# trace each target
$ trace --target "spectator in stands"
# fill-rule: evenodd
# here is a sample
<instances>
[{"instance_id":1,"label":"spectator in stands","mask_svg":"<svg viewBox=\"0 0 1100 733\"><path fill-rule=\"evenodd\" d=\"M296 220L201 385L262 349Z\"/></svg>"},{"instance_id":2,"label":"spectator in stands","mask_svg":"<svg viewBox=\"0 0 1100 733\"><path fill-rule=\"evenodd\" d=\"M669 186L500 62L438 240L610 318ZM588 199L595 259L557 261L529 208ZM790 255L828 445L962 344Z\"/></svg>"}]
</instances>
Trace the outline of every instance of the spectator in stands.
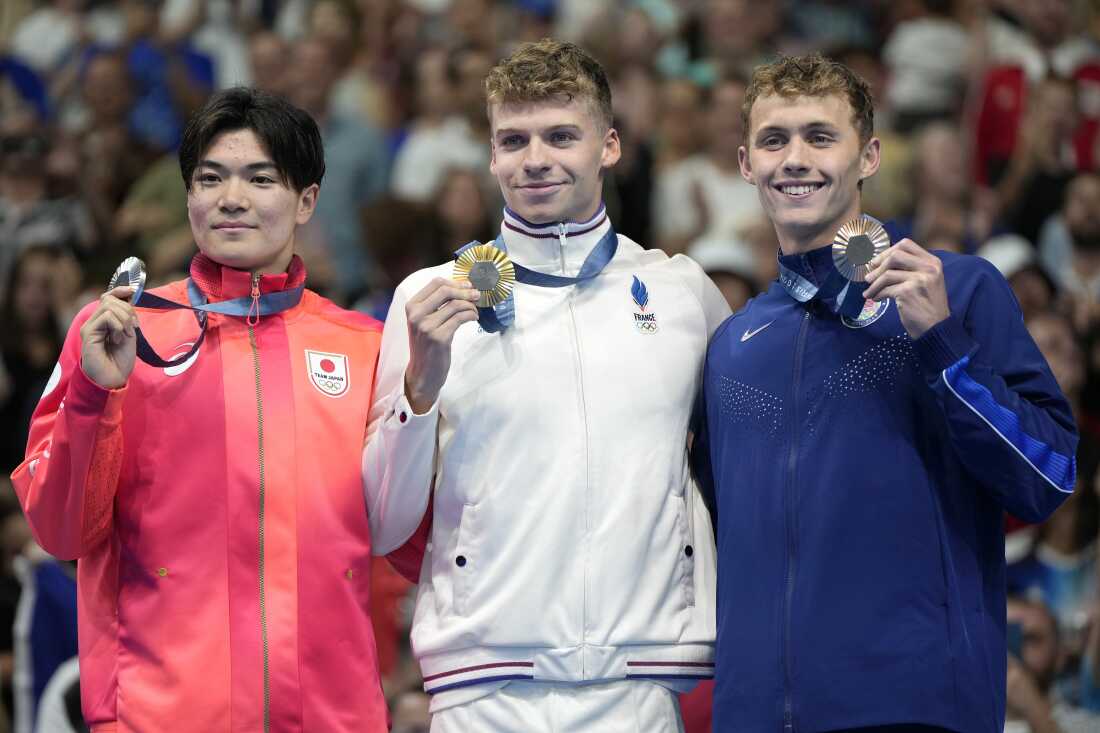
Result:
<instances>
[{"instance_id":1,"label":"spectator in stands","mask_svg":"<svg viewBox=\"0 0 1100 733\"><path fill-rule=\"evenodd\" d=\"M655 194L654 213L659 224L657 245L669 255L686 251L694 241L700 238L716 238L737 243L739 230L760 214L761 210L755 188L742 178L738 162L738 149L743 138L741 109L746 87L745 79L735 76L726 76L716 82L707 95L706 118L707 130L705 151L685 159L678 164L664 170L658 177Z\"/></svg>"},{"instance_id":2,"label":"spectator in stands","mask_svg":"<svg viewBox=\"0 0 1100 733\"><path fill-rule=\"evenodd\" d=\"M7 398L0 402L0 425L6 425L0 455L0 471L8 475L21 461L26 445L30 417L54 369L61 347L64 324L59 321L55 305L52 269L63 255L56 247L37 245L24 249L15 261L0 306L0 316L5 327L0 331L0 358L11 387Z\"/></svg>"},{"instance_id":3,"label":"spectator in stands","mask_svg":"<svg viewBox=\"0 0 1100 733\"><path fill-rule=\"evenodd\" d=\"M290 80L287 74L290 58L290 45L278 34L265 30L259 30L251 36L249 42L249 55L250 71L255 87L284 96L290 92Z\"/></svg>"},{"instance_id":4,"label":"spectator in stands","mask_svg":"<svg viewBox=\"0 0 1100 733\"><path fill-rule=\"evenodd\" d=\"M487 167L489 158L488 136L476 137L463 108L459 85L460 79L448 53L441 48L429 49L416 61L416 116L409 125L409 133L395 157L391 190L395 195L412 201L427 202L449 168L460 167L481 172ZM484 118L484 106L478 112Z\"/></svg>"},{"instance_id":5,"label":"spectator in stands","mask_svg":"<svg viewBox=\"0 0 1100 733\"><path fill-rule=\"evenodd\" d=\"M1011 636L1015 637L1017 649L1009 651L1007 679L1007 717L1004 729L1005 733L1092 733L1100 727L1100 717L1070 703L1060 697L1054 684L1057 674L1065 659L1055 618L1042 601L1011 597L1007 600L1007 619Z\"/></svg>"},{"instance_id":6,"label":"spectator in stands","mask_svg":"<svg viewBox=\"0 0 1100 733\"><path fill-rule=\"evenodd\" d=\"M1082 653L1089 610L1100 598L1096 584L1097 535L1100 530L1100 502L1093 488L1097 466L1100 461L1100 445L1088 430L1082 430L1077 452L1078 479L1075 492L1047 521L1038 527L1029 552L1021 559L1008 565L1007 583L1010 594L1040 597L1058 621L1062 644L1076 657ZM1043 355L1075 414L1080 414L1082 390L1085 376L1083 356L1069 320L1055 311L1033 315L1027 322L1028 330Z\"/></svg>"},{"instance_id":7,"label":"spectator in stands","mask_svg":"<svg viewBox=\"0 0 1100 733\"><path fill-rule=\"evenodd\" d=\"M97 241L93 221L84 203L74 198L50 199L46 164L49 148L49 140L37 132L0 138L0 288L8 281L10 269L22 250L34 244L46 244L71 248L85 255L93 250Z\"/></svg>"},{"instance_id":8,"label":"spectator in stands","mask_svg":"<svg viewBox=\"0 0 1100 733\"><path fill-rule=\"evenodd\" d=\"M937 234L953 241L957 252L972 253L989 237L995 215L995 199L974 188L969 178L963 137L958 127L950 122L941 121L928 124L916 134L912 164L913 193L911 211L894 225L894 239L911 238L934 250L932 235Z\"/></svg>"},{"instance_id":9,"label":"spectator in stands","mask_svg":"<svg viewBox=\"0 0 1100 733\"><path fill-rule=\"evenodd\" d=\"M1059 208L1069 182L1077 172L1076 158L1072 148L1072 142L1078 121L1074 84L1068 79L1050 77L1038 83L1032 91L1013 154L996 186L1000 214L1010 229L1033 242L1037 241L1040 228L1047 217Z\"/></svg>"},{"instance_id":10,"label":"spectator in stands","mask_svg":"<svg viewBox=\"0 0 1100 733\"><path fill-rule=\"evenodd\" d=\"M1059 287L1070 297L1074 307L1076 325L1079 331L1085 332L1100 319L1100 173L1087 172L1078 175L1069 183L1060 211L1048 218L1043 227L1039 247L1041 261L1054 278Z\"/></svg>"},{"instance_id":11,"label":"spectator in stands","mask_svg":"<svg viewBox=\"0 0 1100 733\"><path fill-rule=\"evenodd\" d=\"M361 224L362 209L386 190L389 170L389 163L384 141L379 132L362 121L333 108L331 94L338 77L338 68L332 53L325 43L315 38L307 38L294 44L290 69L291 85L289 98L312 116L320 127L326 153L325 195L320 197L314 219L302 233L299 253L310 267L313 285L325 293L327 280L329 294L346 300L362 292L377 276L372 270L374 264ZM326 261L331 264L330 275L321 272Z\"/></svg>"}]
</instances>

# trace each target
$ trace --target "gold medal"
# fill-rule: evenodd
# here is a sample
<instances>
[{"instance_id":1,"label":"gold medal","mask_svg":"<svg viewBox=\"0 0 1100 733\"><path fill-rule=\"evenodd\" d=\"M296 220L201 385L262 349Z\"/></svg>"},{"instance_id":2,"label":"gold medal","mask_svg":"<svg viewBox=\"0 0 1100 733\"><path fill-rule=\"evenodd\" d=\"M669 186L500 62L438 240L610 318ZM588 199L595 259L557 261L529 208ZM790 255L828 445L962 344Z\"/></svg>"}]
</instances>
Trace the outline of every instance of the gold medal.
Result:
<instances>
[{"instance_id":1,"label":"gold medal","mask_svg":"<svg viewBox=\"0 0 1100 733\"><path fill-rule=\"evenodd\" d=\"M837 233L832 246L832 254L834 263L839 272L850 281L865 282L869 269L868 263L876 256L887 249L891 244L889 236L882 226L872 218L862 216L844 224Z\"/></svg>"},{"instance_id":2,"label":"gold medal","mask_svg":"<svg viewBox=\"0 0 1100 733\"><path fill-rule=\"evenodd\" d=\"M460 254L455 261L452 278L456 280L468 279L474 288L482 292L476 306L483 308L495 306L508 298L512 291L515 280L515 269L513 264L505 253L491 244L481 244L469 248Z\"/></svg>"}]
</instances>

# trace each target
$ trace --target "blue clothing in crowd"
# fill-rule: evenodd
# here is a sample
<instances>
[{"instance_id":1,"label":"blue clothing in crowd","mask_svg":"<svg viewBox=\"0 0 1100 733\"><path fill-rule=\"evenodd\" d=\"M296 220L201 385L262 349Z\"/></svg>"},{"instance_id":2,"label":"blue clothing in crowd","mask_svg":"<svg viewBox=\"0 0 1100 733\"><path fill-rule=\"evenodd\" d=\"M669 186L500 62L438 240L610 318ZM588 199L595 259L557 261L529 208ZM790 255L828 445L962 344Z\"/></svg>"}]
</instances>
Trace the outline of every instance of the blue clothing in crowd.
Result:
<instances>
[{"instance_id":1,"label":"blue clothing in crowd","mask_svg":"<svg viewBox=\"0 0 1100 733\"><path fill-rule=\"evenodd\" d=\"M1049 515L1074 489L1077 433L1069 406L1029 335L1008 284L992 266L979 258L936 252L942 262L951 316L914 341L905 333L895 301L868 302L858 317L841 317L816 298L800 304L779 281L716 330L707 355L701 408L706 420L696 441L697 470L717 512L718 613L714 730L813 732L892 724L922 724L971 733L1001 733L1004 724L1006 664L1003 511L1036 523ZM833 268L829 246L805 254L781 257L781 266L819 285Z\"/></svg>"}]
</instances>

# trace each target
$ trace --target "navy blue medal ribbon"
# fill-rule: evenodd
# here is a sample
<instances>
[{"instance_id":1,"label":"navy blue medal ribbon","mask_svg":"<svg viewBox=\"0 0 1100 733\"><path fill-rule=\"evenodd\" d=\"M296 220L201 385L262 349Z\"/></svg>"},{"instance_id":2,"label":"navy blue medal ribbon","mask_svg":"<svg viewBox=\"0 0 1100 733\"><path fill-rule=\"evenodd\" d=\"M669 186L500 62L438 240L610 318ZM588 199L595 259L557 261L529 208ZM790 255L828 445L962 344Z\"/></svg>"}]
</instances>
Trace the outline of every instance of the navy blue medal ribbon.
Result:
<instances>
[{"instance_id":1,"label":"navy blue medal ribbon","mask_svg":"<svg viewBox=\"0 0 1100 733\"><path fill-rule=\"evenodd\" d=\"M557 288L581 283L597 277L616 254L618 243L617 236L613 228L610 227L587 256L576 276L563 276L539 272L525 267L513 261L517 282L536 286ZM493 333L502 331L514 323L514 291L507 299L492 307L478 308L479 323L485 331ZM507 254L507 248L501 233L494 242L495 247ZM481 243L474 241L463 246L454 253L456 259L468 249Z\"/></svg>"},{"instance_id":2,"label":"navy blue medal ribbon","mask_svg":"<svg viewBox=\"0 0 1100 733\"><path fill-rule=\"evenodd\" d=\"M142 287L136 287L130 302L137 307L164 310L189 309L193 311L200 328L199 335L188 352L171 360L166 360L159 356L146 339L139 328L135 329L137 340L137 355L144 362L155 367L168 367L184 362L197 352L205 337L209 313L252 318L281 312L294 307L300 302L304 291L304 284L294 289L264 294L256 297L246 296L211 304L190 277L187 282L189 304L178 303L144 291Z\"/></svg>"},{"instance_id":3,"label":"navy blue medal ribbon","mask_svg":"<svg viewBox=\"0 0 1100 733\"><path fill-rule=\"evenodd\" d=\"M826 246L830 254L830 269L820 285L797 273L783 262L784 258L781 251L777 256L780 283L794 299L801 303L805 303L816 298L828 306L834 313L851 318L858 317L866 302L862 292L867 288L867 283L848 280L832 263L831 255L832 245Z\"/></svg>"}]
</instances>

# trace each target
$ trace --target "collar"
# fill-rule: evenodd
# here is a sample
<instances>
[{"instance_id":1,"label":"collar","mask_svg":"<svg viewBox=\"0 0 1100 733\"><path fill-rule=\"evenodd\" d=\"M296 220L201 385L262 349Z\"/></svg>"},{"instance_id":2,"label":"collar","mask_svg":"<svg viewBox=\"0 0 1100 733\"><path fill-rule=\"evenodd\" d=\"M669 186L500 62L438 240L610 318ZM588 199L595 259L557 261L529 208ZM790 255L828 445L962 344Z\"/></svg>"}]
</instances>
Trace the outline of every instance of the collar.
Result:
<instances>
[{"instance_id":1,"label":"collar","mask_svg":"<svg viewBox=\"0 0 1100 733\"><path fill-rule=\"evenodd\" d=\"M212 302L251 295L252 276L250 272L231 268L216 262L200 252L192 260L190 270L191 278L200 289ZM281 273L262 275L260 279L260 293L264 294L293 289L305 283L306 271L300 256L294 255L287 270Z\"/></svg>"},{"instance_id":2,"label":"collar","mask_svg":"<svg viewBox=\"0 0 1100 733\"><path fill-rule=\"evenodd\" d=\"M834 268L832 257L832 245L831 243L804 253L786 255L780 250L778 254L778 261L785 267L820 287Z\"/></svg>"},{"instance_id":3,"label":"collar","mask_svg":"<svg viewBox=\"0 0 1100 733\"><path fill-rule=\"evenodd\" d=\"M538 224L525 220L509 208L505 208L501 231L510 258L525 267L554 274L576 275L588 254L612 226L602 203L593 217L583 222L553 222Z\"/></svg>"}]
</instances>

